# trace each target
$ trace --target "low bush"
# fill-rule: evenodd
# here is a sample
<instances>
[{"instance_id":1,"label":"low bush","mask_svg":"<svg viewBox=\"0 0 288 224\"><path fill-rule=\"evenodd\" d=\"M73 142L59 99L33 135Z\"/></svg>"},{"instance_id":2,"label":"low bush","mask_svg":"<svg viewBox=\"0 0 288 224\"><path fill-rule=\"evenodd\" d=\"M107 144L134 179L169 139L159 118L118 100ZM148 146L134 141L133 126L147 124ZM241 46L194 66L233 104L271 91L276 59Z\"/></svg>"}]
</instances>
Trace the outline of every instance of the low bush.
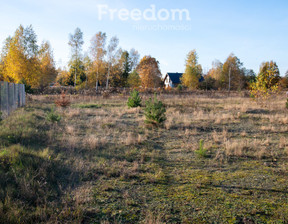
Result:
<instances>
[{"instance_id":1,"label":"low bush","mask_svg":"<svg viewBox=\"0 0 288 224\"><path fill-rule=\"evenodd\" d=\"M195 151L196 155L201 158L206 158L207 156L207 149L204 148L204 141L202 138L199 143L199 147L198 150Z\"/></svg>"},{"instance_id":2,"label":"low bush","mask_svg":"<svg viewBox=\"0 0 288 224\"><path fill-rule=\"evenodd\" d=\"M146 118L145 123L150 124L157 126L165 122L166 118L166 110L165 105L162 103L163 102L158 100L156 95L155 93L154 99L150 98L150 99L146 101L145 116Z\"/></svg>"},{"instance_id":3,"label":"low bush","mask_svg":"<svg viewBox=\"0 0 288 224\"><path fill-rule=\"evenodd\" d=\"M127 104L129 108L134 108L139 107L141 106L141 102L142 100L140 96L138 91L137 90L133 90L130 94L130 98L129 96Z\"/></svg>"},{"instance_id":4,"label":"low bush","mask_svg":"<svg viewBox=\"0 0 288 224\"><path fill-rule=\"evenodd\" d=\"M53 123L57 123L60 122L61 118L61 116L55 113L54 109L50 109L52 110L47 114L46 119L51 122Z\"/></svg>"},{"instance_id":5,"label":"low bush","mask_svg":"<svg viewBox=\"0 0 288 224\"><path fill-rule=\"evenodd\" d=\"M55 105L58 107L66 108L66 107L70 106L71 103L69 99L67 99L65 92L62 92L60 98L55 101Z\"/></svg>"},{"instance_id":6,"label":"low bush","mask_svg":"<svg viewBox=\"0 0 288 224\"><path fill-rule=\"evenodd\" d=\"M179 91L182 91L183 89L183 87L180 83L177 87L178 92Z\"/></svg>"}]
</instances>

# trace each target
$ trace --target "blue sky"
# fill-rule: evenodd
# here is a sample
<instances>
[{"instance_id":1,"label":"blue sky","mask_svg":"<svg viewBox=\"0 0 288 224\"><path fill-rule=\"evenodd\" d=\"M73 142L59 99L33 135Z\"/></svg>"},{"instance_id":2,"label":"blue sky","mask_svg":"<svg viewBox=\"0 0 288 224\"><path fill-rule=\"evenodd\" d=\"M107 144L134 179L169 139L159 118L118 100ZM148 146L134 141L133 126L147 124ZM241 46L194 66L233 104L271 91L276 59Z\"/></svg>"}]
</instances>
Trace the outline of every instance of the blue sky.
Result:
<instances>
[{"instance_id":1,"label":"blue sky","mask_svg":"<svg viewBox=\"0 0 288 224\"><path fill-rule=\"evenodd\" d=\"M287 56L288 48L288 0L282 0L240 0L236 1L226 0L156 0L137 1L133 0L49 0L0 0L0 40L1 46L6 37L13 34L20 24L25 26L32 25L38 37L39 44L43 40L49 40L53 48L57 65L66 65L70 56L70 50L68 44L68 36L78 27L84 32L84 51L88 51L91 37L99 31L106 32L109 38L115 35L120 39L120 46L124 49L136 48L142 56L151 55L159 60L162 73L171 72L183 72L187 53L195 48L199 57L199 62L206 72L211 66L215 59L224 62L230 53L234 53L243 62L245 67L254 70L257 74L260 64L264 61L273 60L277 62L282 76L288 69L288 60ZM165 21L147 21L143 19L137 22L131 19L124 21L117 18L112 22L107 14L101 22L99 19L99 5L106 5L111 9L126 9L130 11L136 7L142 11L155 5L156 10L165 9L169 11L173 9L188 9L191 20L181 20L172 21L171 17ZM136 30L137 26L159 27L173 26L177 28L184 25L187 30Z\"/></svg>"}]
</instances>

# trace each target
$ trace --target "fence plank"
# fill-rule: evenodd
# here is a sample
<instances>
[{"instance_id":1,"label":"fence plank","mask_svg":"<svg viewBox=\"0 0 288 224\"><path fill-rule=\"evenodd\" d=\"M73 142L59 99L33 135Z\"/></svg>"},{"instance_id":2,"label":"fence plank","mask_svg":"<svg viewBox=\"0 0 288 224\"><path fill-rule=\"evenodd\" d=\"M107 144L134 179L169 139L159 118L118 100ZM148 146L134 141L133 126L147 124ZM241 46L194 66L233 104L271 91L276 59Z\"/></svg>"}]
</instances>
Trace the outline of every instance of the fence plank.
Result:
<instances>
[{"instance_id":1,"label":"fence plank","mask_svg":"<svg viewBox=\"0 0 288 224\"><path fill-rule=\"evenodd\" d=\"M0 82L0 110L2 113L3 117L7 117L10 113L19 107L25 106L26 95L25 90L25 85L23 84L17 84L5 82Z\"/></svg>"}]
</instances>

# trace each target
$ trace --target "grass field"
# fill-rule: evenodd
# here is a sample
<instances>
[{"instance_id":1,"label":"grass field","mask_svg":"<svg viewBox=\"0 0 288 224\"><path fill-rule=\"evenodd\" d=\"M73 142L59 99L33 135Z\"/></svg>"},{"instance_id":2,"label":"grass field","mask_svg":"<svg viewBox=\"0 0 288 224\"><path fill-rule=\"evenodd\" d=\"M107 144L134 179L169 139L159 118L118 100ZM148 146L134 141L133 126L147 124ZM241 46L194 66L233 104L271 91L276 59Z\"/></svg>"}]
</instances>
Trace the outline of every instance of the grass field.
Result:
<instances>
[{"instance_id":1,"label":"grass field","mask_svg":"<svg viewBox=\"0 0 288 224\"><path fill-rule=\"evenodd\" d=\"M2 121L0 127L0 223L145 223L149 224L168 223L288 223L288 112L285 108L286 97L275 97L261 106L248 98L232 97L209 98L204 96L164 96L160 97L166 105L167 119L163 127L153 128L145 126L143 108L129 109L126 104L127 99L122 96L107 99L92 97L71 97L71 107L64 109L54 108L54 98L50 96L31 96L27 106L16 111L8 118ZM202 141L203 147L199 146Z\"/></svg>"}]
</instances>

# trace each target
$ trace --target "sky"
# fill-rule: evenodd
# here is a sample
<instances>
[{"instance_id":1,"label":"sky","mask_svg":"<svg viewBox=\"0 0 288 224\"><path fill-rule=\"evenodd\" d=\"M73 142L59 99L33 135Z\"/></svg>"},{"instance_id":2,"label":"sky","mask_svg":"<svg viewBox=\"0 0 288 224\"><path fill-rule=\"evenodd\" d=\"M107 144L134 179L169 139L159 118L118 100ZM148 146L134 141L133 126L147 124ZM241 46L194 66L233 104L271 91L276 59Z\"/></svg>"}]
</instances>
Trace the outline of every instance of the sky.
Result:
<instances>
[{"instance_id":1,"label":"sky","mask_svg":"<svg viewBox=\"0 0 288 224\"><path fill-rule=\"evenodd\" d=\"M99 31L105 32L109 39L116 35L119 39L121 48L128 51L132 48L138 50L141 56L150 55L159 61L162 74L169 72L184 72L186 55L193 49L197 51L200 63L206 73L212 66L212 62L216 60L224 62L231 53L235 54L241 61L247 69L252 69L258 73L261 62L273 60L278 64L282 77L288 69L288 60L287 56L288 50L288 0L239 0L235 1L227 0L149 0L142 1L138 0L8 0L0 0L0 46L2 47L5 39L13 34L20 24L26 27L31 24L37 35L39 44L44 40L48 40L53 48L54 56L57 66L67 66L71 54L69 44L69 34L74 32L78 26L84 34L84 41L83 52L89 52L90 40ZM178 9L183 10L182 19L176 13L173 21L173 12ZM111 11L115 11L114 18L111 18Z\"/></svg>"}]
</instances>

